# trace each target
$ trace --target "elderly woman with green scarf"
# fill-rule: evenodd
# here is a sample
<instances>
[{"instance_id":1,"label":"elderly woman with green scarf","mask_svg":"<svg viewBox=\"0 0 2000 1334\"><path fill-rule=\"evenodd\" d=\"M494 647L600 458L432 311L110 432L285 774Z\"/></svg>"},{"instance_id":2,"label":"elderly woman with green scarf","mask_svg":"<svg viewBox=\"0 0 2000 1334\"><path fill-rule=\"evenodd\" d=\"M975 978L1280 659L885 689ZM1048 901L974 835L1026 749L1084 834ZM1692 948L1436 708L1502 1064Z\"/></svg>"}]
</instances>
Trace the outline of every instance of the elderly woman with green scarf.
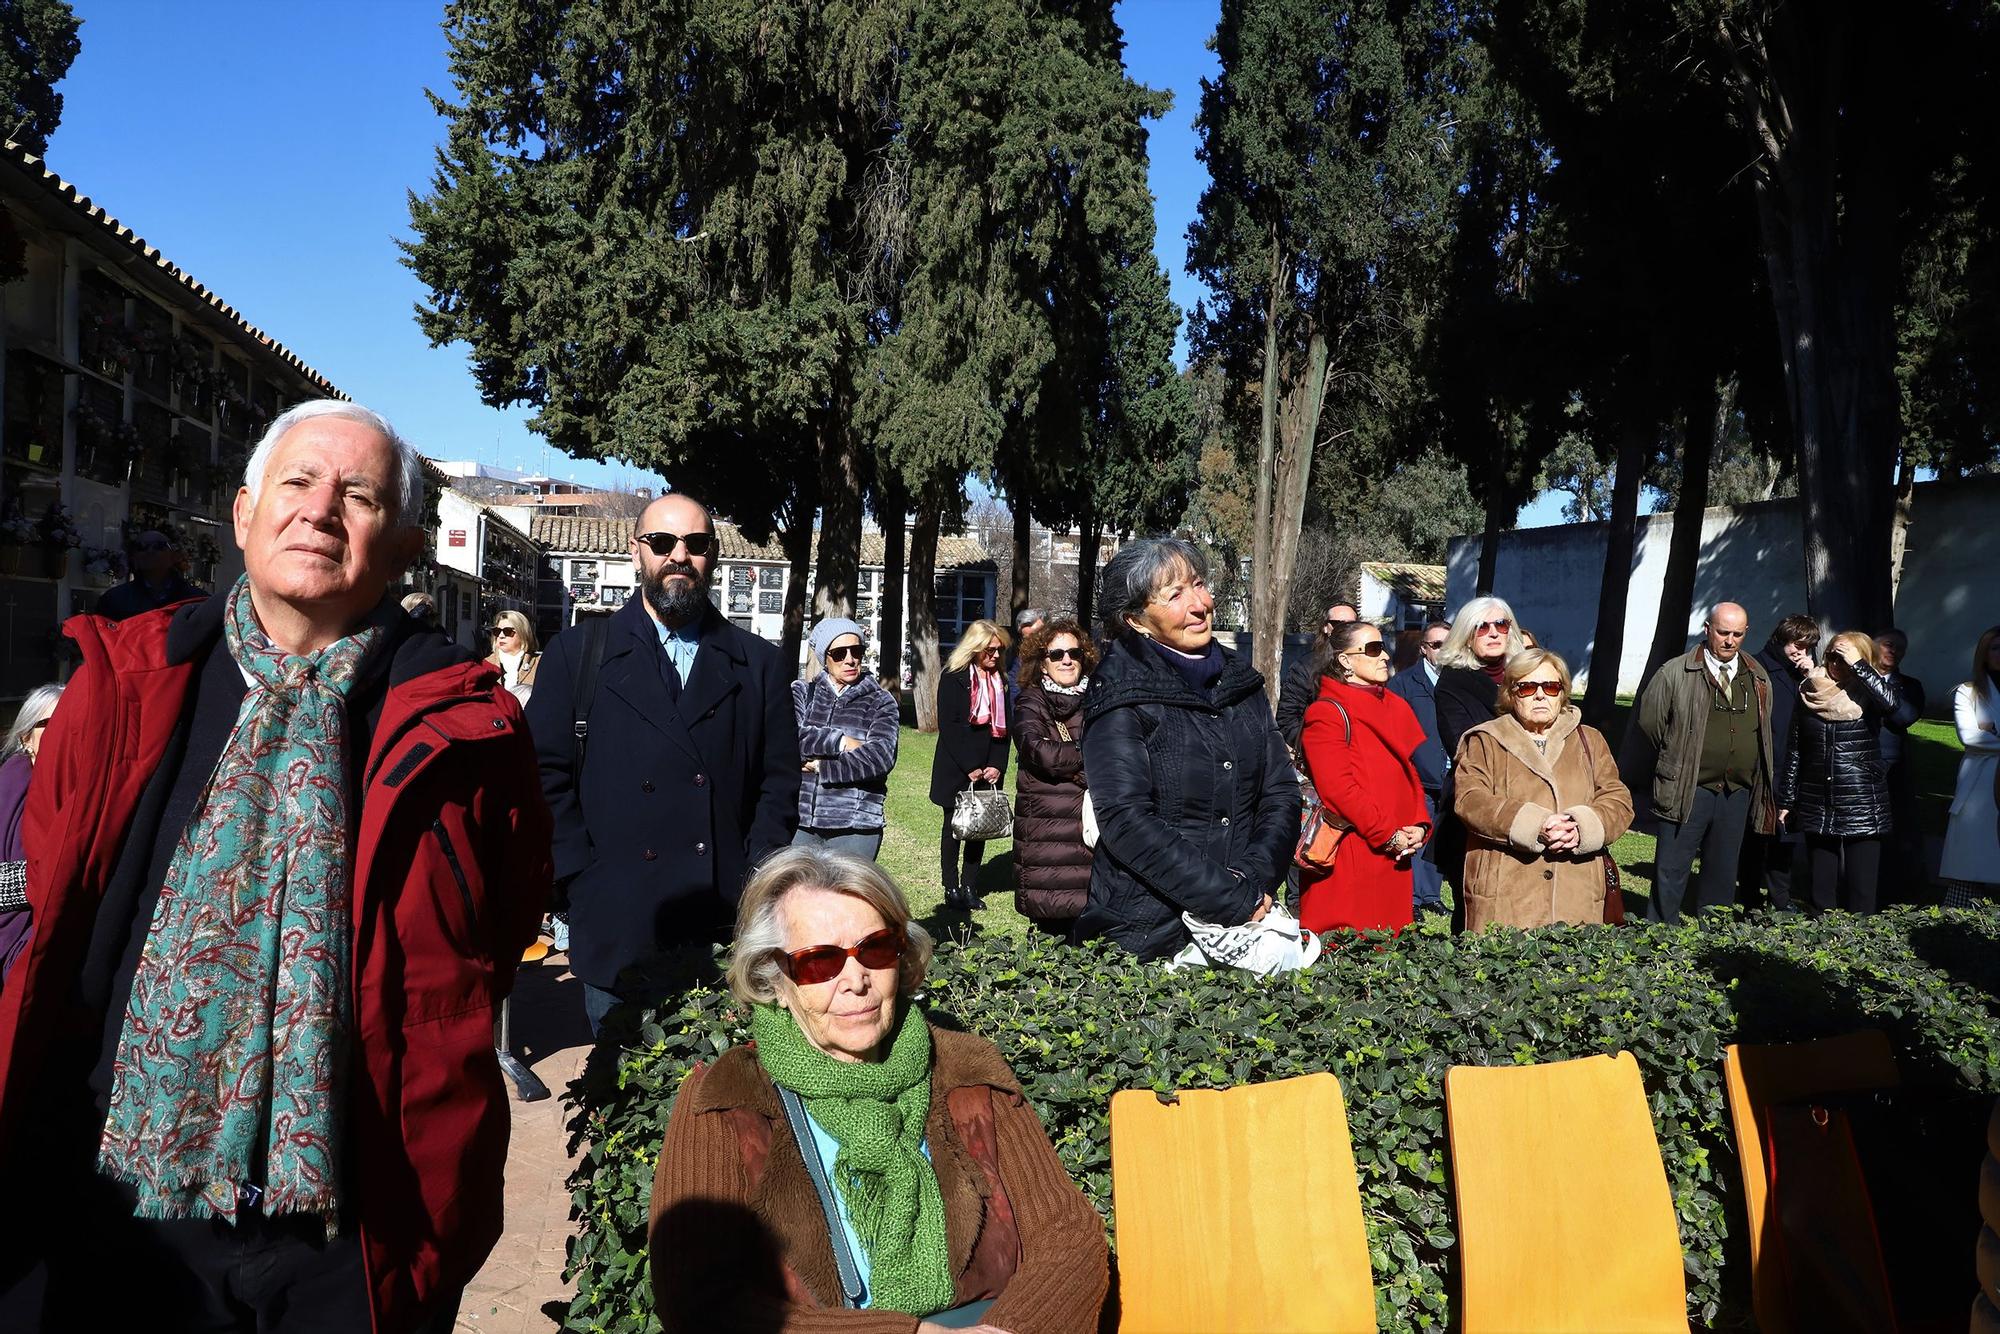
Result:
<instances>
[{"instance_id":1,"label":"elderly woman with green scarf","mask_svg":"<svg viewBox=\"0 0 2000 1334\"><path fill-rule=\"evenodd\" d=\"M797 847L775 854L749 880L740 902L729 987L752 1011L753 1040L689 1075L675 1105L657 1168L651 1207L651 1266L658 1313L667 1331L758 1331L925 1334L945 1328L1055 1334L1096 1330L1109 1275L1102 1222L1070 1179L998 1050L982 1039L933 1027L910 999L924 979L932 944L892 879L871 861L822 849Z\"/></svg>"}]
</instances>

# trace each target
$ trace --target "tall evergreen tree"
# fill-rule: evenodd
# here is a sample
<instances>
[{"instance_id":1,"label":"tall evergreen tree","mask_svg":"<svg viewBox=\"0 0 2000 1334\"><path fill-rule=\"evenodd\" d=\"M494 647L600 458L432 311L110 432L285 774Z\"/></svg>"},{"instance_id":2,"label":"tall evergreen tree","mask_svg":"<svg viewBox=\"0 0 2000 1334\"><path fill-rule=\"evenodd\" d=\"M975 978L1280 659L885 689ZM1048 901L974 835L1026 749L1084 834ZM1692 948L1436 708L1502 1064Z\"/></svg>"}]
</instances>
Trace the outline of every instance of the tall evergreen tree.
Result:
<instances>
[{"instance_id":1,"label":"tall evergreen tree","mask_svg":"<svg viewBox=\"0 0 2000 1334\"><path fill-rule=\"evenodd\" d=\"M38 157L46 155L50 136L55 132L63 112L63 97L53 87L63 79L80 50L78 35L80 23L67 0L0 0L0 106L7 118L5 138Z\"/></svg>"},{"instance_id":2,"label":"tall evergreen tree","mask_svg":"<svg viewBox=\"0 0 2000 1334\"><path fill-rule=\"evenodd\" d=\"M1216 295L1192 326L1194 356L1218 361L1233 378L1259 384L1251 623L1256 661L1275 700L1286 610L1316 449L1380 421L1382 397L1375 373L1406 360L1421 294L1431 291L1443 252L1448 205L1458 180L1454 102L1466 83L1470 44L1458 6L1369 0L1334 14L1316 0L1225 0L1213 44L1222 64L1220 78L1206 82L1197 127L1211 177L1190 230L1190 267Z\"/></svg>"}]
</instances>

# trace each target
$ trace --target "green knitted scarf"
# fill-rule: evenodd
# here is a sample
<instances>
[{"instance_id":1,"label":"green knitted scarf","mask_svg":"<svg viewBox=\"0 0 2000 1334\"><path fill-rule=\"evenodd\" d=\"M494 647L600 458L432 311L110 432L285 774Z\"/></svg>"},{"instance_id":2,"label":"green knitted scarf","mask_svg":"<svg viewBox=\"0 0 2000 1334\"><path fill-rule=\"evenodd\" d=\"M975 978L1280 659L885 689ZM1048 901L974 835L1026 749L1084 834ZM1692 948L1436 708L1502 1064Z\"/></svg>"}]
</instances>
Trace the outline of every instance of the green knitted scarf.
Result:
<instances>
[{"instance_id":1,"label":"green knitted scarf","mask_svg":"<svg viewBox=\"0 0 2000 1334\"><path fill-rule=\"evenodd\" d=\"M840 1145L830 1172L852 1224L869 1258L870 1306L922 1317L950 1307L955 1295L944 1226L944 1208L936 1175L922 1149L931 1098L930 1070L932 1049L927 1022L914 1006L905 1011L884 1062L839 1062L808 1043L788 1009L760 1004L753 1009L751 1026L760 1065L774 1082L799 1094L813 1120Z\"/></svg>"}]
</instances>

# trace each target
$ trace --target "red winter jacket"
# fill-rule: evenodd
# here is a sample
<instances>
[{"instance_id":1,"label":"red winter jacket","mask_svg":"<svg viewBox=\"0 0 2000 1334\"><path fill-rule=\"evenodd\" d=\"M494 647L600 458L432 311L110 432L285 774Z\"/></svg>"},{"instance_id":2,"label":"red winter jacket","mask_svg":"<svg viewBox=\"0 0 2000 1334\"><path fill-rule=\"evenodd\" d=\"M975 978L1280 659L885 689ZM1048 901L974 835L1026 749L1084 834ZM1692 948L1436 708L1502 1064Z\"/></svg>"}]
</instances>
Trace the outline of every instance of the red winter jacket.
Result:
<instances>
[{"instance_id":1,"label":"red winter jacket","mask_svg":"<svg viewBox=\"0 0 2000 1334\"><path fill-rule=\"evenodd\" d=\"M493 1047L493 1016L544 908L551 879L550 824L520 707L489 665L468 661L398 677L407 657L397 654L363 774L352 909L354 1050L345 1120L375 1334L407 1331L471 1279L501 1233L504 1166L511 1118ZM169 625L186 607L115 623L85 615L66 624L84 657L45 736L24 822L35 938L0 992L0 1180L34 1182L45 1057L53 1050L101 1043L104 1016L80 1012L72 984L145 782L163 760L203 654L175 662L168 651Z\"/></svg>"}]
</instances>

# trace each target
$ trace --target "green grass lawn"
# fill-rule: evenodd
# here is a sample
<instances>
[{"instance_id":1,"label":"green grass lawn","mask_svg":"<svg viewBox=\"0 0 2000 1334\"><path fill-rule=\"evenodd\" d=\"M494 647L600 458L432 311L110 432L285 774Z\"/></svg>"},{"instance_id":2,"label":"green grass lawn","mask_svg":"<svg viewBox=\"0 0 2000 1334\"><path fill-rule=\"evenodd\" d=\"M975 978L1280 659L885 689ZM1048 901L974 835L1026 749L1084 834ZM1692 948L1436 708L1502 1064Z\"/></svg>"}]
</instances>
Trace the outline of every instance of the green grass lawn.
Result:
<instances>
[{"instance_id":1,"label":"green grass lawn","mask_svg":"<svg viewBox=\"0 0 2000 1334\"><path fill-rule=\"evenodd\" d=\"M976 913L944 908L938 851L943 814L927 797L936 737L907 726L902 729L899 758L889 782L886 835L879 860L903 888L917 917L938 936L983 933L1019 935L1029 927L1013 906L1014 873L1011 839L989 843L977 884L988 905ZM1910 729L1910 752L1927 834L1942 836L1962 750L1952 723L1924 719ZM1657 841L1649 834L1630 832L1617 841L1612 850L1630 894L1649 896ZM1631 701L1624 698L1608 731L1614 738L1621 732ZM1010 765L1005 786L1011 798L1015 789L1015 769ZM1635 800L1643 808L1650 796L1635 792Z\"/></svg>"},{"instance_id":2,"label":"green grass lawn","mask_svg":"<svg viewBox=\"0 0 2000 1334\"><path fill-rule=\"evenodd\" d=\"M938 847L945 814L928 799L936 737L907 726L902 729L898 759L889 781L884 842L878 860L904 890L916 917L938 937L984 932L1019 935L1028 929L1028 923L1014 909L1014 877L1011 839L989 842L976 887L988 906L974 913L944 908ZM1015 791L1015 768L1010 765L1004 786L1011 799Z\"/></svg>"}]
</instances>

